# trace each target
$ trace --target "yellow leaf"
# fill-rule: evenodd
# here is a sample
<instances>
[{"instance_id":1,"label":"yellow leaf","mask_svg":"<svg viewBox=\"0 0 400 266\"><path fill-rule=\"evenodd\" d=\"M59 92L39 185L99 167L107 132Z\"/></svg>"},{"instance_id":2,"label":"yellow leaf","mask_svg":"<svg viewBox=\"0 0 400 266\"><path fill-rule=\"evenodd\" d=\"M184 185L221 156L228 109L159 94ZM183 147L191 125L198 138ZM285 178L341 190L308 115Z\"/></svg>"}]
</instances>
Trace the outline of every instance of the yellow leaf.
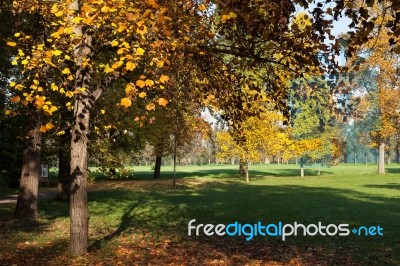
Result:
<instances>
[{"instance_id":1,"label":"yellow leaf","mask_svg":"<svg viewBox=\"0 0 400 266\"><path fill-rule=\"evenodd\" d=\"M111 43L112 48L113 47L118 46L119 42L117 40L113 40Z\"/></svg>"},{"instance_id":2,"label":"yellow leaf","mask_svg":"<svg viewBox=\"0 0 400 266\"><path fill-rule=\"evenodd\" d=\"M38 97L35 102L36 105L40 108L44 105L45 101L42 97Z\"/></svg>"},{"instance_id":3,"label":"yellow leaf","mask_svg":"<svg viewBox=\"0 0 400 266\"><path fill-rule=\"evenodd\" d=\"M165 84L166 83L171 79L166 75L161 75L160 80L160 82Z\"/></svg>"},{"instance_id":4,"label":"yellow leaf","mask_svg":"<svg viewBox=\"0 0 400 266\"><path fill-rule=\"evenodd\" d=\"M58 86L53 83L51 85L51 89L54 91L58 91L59 87L58 89Z\"/></svg>"},{"instance_id":5,"label":"yellow leaf","mask_svg":"<svg viewBox=\"0 0 400 266\"><path fill-rule=\"evenodd\" d=\"M118 69L122 64L123 66L123 61L120 61L116 62L111 66L113 69Z\"/></svg>"},{"instance_id":6,"label":"yellow leaf","mask_svg":"<svg viewBox=\"0 0 400 266\"><path fill-rule=\"evenodd\" d=\"M154 1L156 0L146 0L146 2L154 8L157 9L159 8L159 5Z\"/></svg>"},{"instance_id":7,"label":"yellow leaf","mask_svg":"<svg viewBox=\"0 0 400 266\"><path fill-rule=\"evenodd\" d=\"M65 133L65 131L63 130L56 133L57 136L64 135Z\"/></svg>"},{"instance_id":8,"label":"yellow leaf","mask_svg":"<svg viewBox=\"0 0 400 266\"><path fill-rule=\"evenodd\" d=\"M51 122L50 122L46 124L46 126L49 130L55 127L54 126Z\"/></svg>"},{"instance_id":9,"label":"yellow leaf","mask_svg":"<svg viewBox=\"0 0 400 266\"><path fill-rule=\"evenodd\" d=\"M146 82L142 80L137 80L136 85L137 86L141 88L144 88L146 86Z\"/></svg>"},{"instance_id":10,"label":"yellow leaf","mask_svg":"<svg viewBox=\"0 0 400 266\"><path fill-rule=\"evenodd\" d=\"M63 53L59 50L56 50L52 51L52 54L56 56L58 56L62 54Z\"/></svg>"},{"instance_id":11,"label":"yellow leaf","mask_svg":"<svg viewBox=\"0 0 400 266\"><path fill-rule=\"evenodd\" d=\"M107 64L104 69L104 72L108 74L109 73L115 72L113 71L115 70L108 65L110 64Z\"/></svg>"},{"instance_id":12,"label":"yellow leaf","mask_svg":"<svg viewBox=\"0 0 400 266\"><path fill-rule=\"evenodd\" d=\"M80 17L76 17L72 19L71 22L72 23L76 24L81 22L81 21L84 19Z\"/></svg>"},{"instance_id":13,"label":"yellow leaf","mask_svg":"<svg viewBox=\"0 0 400 266\"><path fill-rule=\"evenodd\" d=\"M25 87L21 84L17 84L15 87L15 89L16 89L20 90L24 88Z\"/></svg>"},{"instance_id":14,"label":"yellow leaf","mask_svg":"<svg viewBox=\"0 0 400 266\"><path fill-rule=\"evenodd\" d=\"M198 6L198 10L202 12L206 10L206 6L203 4L202 4Z\"/></svg>"},{"instance_id":15,"label":"yellow leaf","mask_svg":"<svg viewBox=\"0 0 400 266\"><path fill-rule=\"evenodd\" d=\"M106 13L111 9L107 6L103 6L101 9L101 11L104 13Z\"/></svg>"},{"instance_id":16,"label":"yellow leaf","mask_svg":"<svg viewBox=\"0 0 400 266\"><path fill-rule=\"evenodd\" d=\"M145 81L146 85L147 86L152 87L154 85L154 81L149 79L148 79Z\"/></svg>"},{"instance_id":17,"label":"yellow leaf","mask_svg":"<svg viewBox=\"0 0 400 266\"><path fill-rule=\"evenodd\" d=\"M63 16L63 12L61 11L59 11L54 14L56 17L60 17Z\"/></svg>"},{"instance_id":18,"label":"yellow leaf","mask_svg":"<svg viewBox=\"0 0 400 266\"><path fill-rule=\"evenodd\" d=\"M228 20L229 20L230 16L228 15L222 15L221 22L224 23Z\"/></svg>"},{"instance_id":19,"label":"yellow leaf","mask_svg":"<svg viewBox=\"0 0 400 266\"><path fill-rule=\"evenodd\" d=\"M21 33L16 33L15 32L14 37L20 37Z\"/></svg>"},{"instance_id":20,"label":"yellow leaf","mask_svg":"<svg viewBox=\"0 0 400 266\"><path fill-rule=\"evenodd\" d=\"M138 33L143 36L148 33L147 28L145 25L142 25L138 27L136 31Z\"/></svg>"},{"instance_id":21,"label":"yellow leaf","mask_svg":"<svg viewBox=\"0 0 400 266\"><path fill-rule=\"evenodd\" d=\"M74 92L69 91L68 90L65 94L66 97L71 98L74 96Z\"/></svg>"},{"instance_id":22,"label":"yellow leaf","mask_svg":"<svg viewBox=\"0 0 400 266\"><path fill-rule=\"evenodd\" d=\"M10 100L12 103L16 103L20 101L20 97L19 96L15 96L10 99Z\"/></svg>"},{"instance_id":23,"label":"yellow leaf","mask_svg":"<svg viewBox=\"0 0 400 266\"><path fill-rule=\"evenodd\" d=\"M6 110L5 113L5 115L10 115L11 113L11 111L10 110Z\"/></svg>"},{"instance_id":24,"label":"yellow leaf","mask_svg":"<svg viewBox=\"0 0 400 266\"><path fill-rule=\"evenodd\" d=\"M9 46L13 47L17 45L16 44L15 42L7 42L6 44Z\"/></svg>"},{"instance_id":25,"label":"yellow leaf","mask_svg":"<svg viewBox=\"0 0 400 266\"><path fill-rule=\"evenodd\" d=\"M101 114L105 114L105 110L101 109L100 112Z\"/></svg>"},{"instance_id":26,"label":"yellow leaf","mask_svg":"<svg viewBox=\"0 0 400 266\"><path fill-rule=\"evenodd\" d=\"M126 85L125 91L127 95L128 94L132 91L134 91L134 86L129 83Z\"/></svg>"},{"instance_id":27,"label":"yellow leaf","mask_svg":"<svg viewBox=\"0 0 400 266\"><path fill-rule=\"evenodd\" d=\"M9 85L11 88L16 86L16 82L11 82Z\"/></svg>"},{"instance_id":28,"label":"yellow leaf","mask_svg":"<svg viewBox=\"0 0 400 266\"><path fill-rule=\"evenodd\" d=\"M230 12L229 14L230 18L236 18L237 16L238 15L234 12Z\"/></svg>"},{"instance_id":29,"label":"yellow leaf","mask_svg":"<svg viewBox=\"0 0 400 266\"><path fill-rule=\"evenodd\" d=\"M132 105L132 101L128 98L122 98L120 104L122 106L126 108L130 107Z\"/></svg>"},{"instance_id":30,"label":"yellow leaf","mask_svg":"<svg viewBox=\"0 0 400 266\"><path fill-rule=\"evenodd\" d=\"M25 59L20 63L23 65L27 65L29 61L26 59Z\"/></svg>"},{"instance_id":31,"label":"yellow leaf","mask_svg":"<svg viewBox=\"0 0 400 266\"><path fill-rule=\"evenodd\" d=\"M163 67L164 65L164 61L159 61L157 64L158 67Z\"/></svg>"},{"instance_id":32,"label":"yellow leaf","mask_svg":"<svg viewBox=\"0 0 400 266\"><path fill-rule=\"evenodd\" d=\"M139 95L140 98L145 98L147 96L146 92L141 92Z\"/></svg>"},{"instance_id":33,"label":"yellow leaf","mask_svg":"<svg viewBox=\"0 0 400 266\"><path fill-rule=\"evenodd\" d=\"M67 75L71 74L71 72L69 68L65 68L62 72L62 74Z\"/></svg>"},{"instance_id":34,"label":"yellow leaf","mask_svg":"<svg viewBox=\"0 0 400 266\"><path fill-rule=\"evenodd\" d=\"M136 49L136 55L143 55L145 51L145 50L139 47Z\"/></svg>"},{"instance_id":35,"label":"yellow leaf","mask_svg":"<svg viewBox=\"0 0 400 266\"><path fill-rule=\"evenodd\" d=\"M120 55L124 53L126 49L124 48L120 48L117 50L117 54Z\"/></svg>"},{"instance_id":36,"label":"yellow leaf","mask_svg":"<svg viewBox=\"0 0 400 266\"><path fill-rule=\"evenodd\" d=\"M140 121L140 118L139 117L135 117L134 121L136 122Z\"/></svg>"},{"instance_id":37,"label":"yellow leaf","mask_svg":"<svg viewBox=\"0 0 400 266\"><path fill-rule=\"evenodd\" d=\"M168 100L164 98L160 98L158 101L158 104L164 107L166 107L169 102Z\"/></svg>"},{"instance_id":38,"label":"yellow leaf","mask_svg":"<svg viewBox=\"0 0 400 266\"><path fill-rule=\"evenodd\" d=\"M19 65L18 64L17 60L13 60L11 64L15 66L15 65Z\"/></svg>"},{"instance_id":39,"label":"yellow leaf","mask_svg":"<svg viewBox=\"0 0 400 266\"><path fill-rule=\"evenodd\" d=\"M150 103L146 105L146 110L150 111L151 110L155 110L155 104L154 103Z\"/></svg>"},{"instance_id":40,"label":"yellow leaf","mask_svg":"<svg viewBox=\"0 0 400 266\"><path fill-rule=\"evenodd\" d=\"M135 69L136 68L136 64L130 61L129 60L126 64L126 69L131 71Z\"/></svg>"},{"instance_id":41,"label":"yellow leaf","mask_svg":"<svg viewBox=\"0 0 400 266\"><path fill-rule=\"evenodd\" d=\"M50 109L51 112L54 112L58 110L59 109L55 106L51 106Z\"/></svg>"},{"instance_id":42,"label":"yellow leaf","mask_svg":"<svg viewBox=\"0 0 400 266\"><path fill-rule=\"evenodd\" d=\"M48 131L47 127L45 126L41 126L39 130L40 132L44 133Z\"/></svg>"}]
</instances>

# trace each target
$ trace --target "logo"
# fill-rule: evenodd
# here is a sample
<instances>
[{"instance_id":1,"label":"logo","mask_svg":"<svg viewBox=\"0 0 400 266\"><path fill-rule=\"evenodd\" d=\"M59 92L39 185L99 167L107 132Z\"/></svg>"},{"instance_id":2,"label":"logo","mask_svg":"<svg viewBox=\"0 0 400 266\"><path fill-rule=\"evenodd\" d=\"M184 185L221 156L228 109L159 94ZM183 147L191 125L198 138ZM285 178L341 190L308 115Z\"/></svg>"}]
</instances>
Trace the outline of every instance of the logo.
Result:
<instances>
[{"instance_id":1,"label":"logo","mask_svg":"<svg viewBox=\"0 0 400 266\"><path fill-rule=\"evenodd\" d=\"M321 221L316 224L310 224L306 225L295 222L292 224L285 224L281 222L275 223L264 224L260 222L253 224L244 224L236 222L225 225L226 224L195 224L197 219L192 219L188 224L188 236L198 236L200 235L211 236L215 235L220 236L227 236L231 237L236 236L244 236L247 242L251 240L256 236L269 237L280 237L284 241L291 236L314 236L318 235L323 236L348 236L352 233L357 236L383 236L383 228L380 226L361 226L350 230L350 224L331 224L323 225Z\"/></svg>"}]
</instances>

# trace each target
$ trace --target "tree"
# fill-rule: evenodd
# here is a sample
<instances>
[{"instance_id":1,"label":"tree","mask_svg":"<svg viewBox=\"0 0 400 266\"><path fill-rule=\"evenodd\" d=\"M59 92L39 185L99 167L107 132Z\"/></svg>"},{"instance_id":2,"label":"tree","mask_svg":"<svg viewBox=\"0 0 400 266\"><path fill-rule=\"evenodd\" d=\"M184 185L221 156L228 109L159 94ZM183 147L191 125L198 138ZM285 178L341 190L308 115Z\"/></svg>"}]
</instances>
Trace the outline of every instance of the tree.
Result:
<instances>
[{"instance_id":1,"label":"tree","mask_svg":"<svg viewBox=\"0 0 400 266\"><path fill-rule=\"evenodd\" d=\"M391 43L386 41L391 38L394 43L396 39L388 29L378 26L390 22L390 17L385 16L385 11L390 5L390 1L382 1L382 3L374 3L367 7L369 13L375 13L377 25L373 24L369 35L374 38L358 46L355 54L348 62L348 66L356 70L360 69L367 74L372 74L375 90L368 90L363 81L359 79L355 79L354 83L359 87L364 88L364 93L370 93L371 106L378 115L379 118L371 135L378 147L379 151L378 170L379 174L385 174L385 142L393 136L397 134L398 130L396 128L399 116L397 111L399 107L398 101L399 97L397 68L398 70L398 55L391 50Z\"/></svg>"},{"instance_id":2,"label":"tree","mask_svg":"<svg viewBox=\"0 0 400 266\"><path fill-rule=\"evenodd\" d=\"M256 114L258 110L247 107L257 97L257 93L242 93L245 85L253 88L253 92L264 90L279 109L285 112L286 80L292 76L300 76L305 72L315 71L321 65L315 54L327 52L327 46L322 43L329 24L318 11L312 12L316 23L302 30L291 22L297 4L307 8L307 1L285 1L265 3L257 1L244 2L240 1L215 1L215 13L210 2L173 2L147 0L142 2L69 0L58 2L15 0L14 8L18 14L25 11L34 13L41 20L46 38L41 38L39 42L31 42L34 38L25 32L17 32L14 40L8 41L8 45L20 50L13 63L21 65L20 71L25 73L24 79L13 87L21 90L21 100L50 115L56 110L47 91L51 89L70 99L69 105L73 107L71 138L71 198L70 205L71 223L70 250L72 255L79 255L87 252L88 238L87 176L87 147L91 114L94 105L104 92L117 80L124 80L126 87L126 96L120 100L120 106L129 107L136 96L146 90L154 101L146 105L146 110L151 111L158 105L167 106L169 97L162 90L173 81L165 73L173 62L167 58L183 59L186 73L191 72L187 81L191 86L186 87L202 96L215 98L219 109L234 128L249 115ZM50 129L52 124L46 124L45 130Z\"/></svg>"},{"instance_id":3,"label":"tree","mask_svg":"<svg viewBox=\"0 0 400 266\"><path fill-rule=\"evenodd\" d=\"M239 172L246 178L246 182L249 182L248 165L250 161L259 161L263 160L262 156L266 154L274 154L283 146L286 141L287 135L286 129L282 127L282 122L284 119L282 114L272 111L260 114L260 118L252 117L242 122L240 126L240 134L236 131L235 133L224 131L218 133L216 140L219 147L219 151L217 154L217 158L223 160L227 158L240 158ZM240 138L240 141L234 141L236 139Z\"/></svg>"}]
</instances>

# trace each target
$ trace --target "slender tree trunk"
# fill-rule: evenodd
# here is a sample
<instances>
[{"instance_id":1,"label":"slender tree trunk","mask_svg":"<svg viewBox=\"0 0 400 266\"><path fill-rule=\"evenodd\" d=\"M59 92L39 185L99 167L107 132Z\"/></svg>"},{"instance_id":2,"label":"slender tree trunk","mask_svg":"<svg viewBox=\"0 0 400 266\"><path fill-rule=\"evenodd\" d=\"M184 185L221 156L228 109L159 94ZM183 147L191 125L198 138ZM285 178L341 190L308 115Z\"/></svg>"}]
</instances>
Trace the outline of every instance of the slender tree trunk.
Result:
<instances>
[{"instance_id":1,"label":"slender tree trunk","mask_svg":"<svg viewBox=\"0 0 400 266\"><path fill-rule=\"evenodd\" d=\"M249 182L249 174L248 169L249 165L249 161L247 160L240 159L239 164L239 173L243 176L245 177L246 182Z\"/></svg>"},{"instance_id":2,"label":"slender tree trunk","mask_svg":"<svg viewBox=\"0 0 400 266\"><path fill-rule=\"evenodd\" d=\"M244 160L240 159L239 166L239 171L240 175L245 176L246 172L246 162Z\"/></svg>"},{"instance_id":3,"label":"slender tree trunk","mask_svg":"<svg viewBox=\"0 0 400 266\"><path fill-rule=\"evenodd\" d=\"M400 143L397 143L396 150L396 158L397 164L400 164Z\"/></svg>"},{"instance_id":4,"label":"slender tree trunk","mask_svg":"<svg viewBox=\"0 0 400 266\"><path fill-rule=\"evenodd\" d=\"M41 173L41 168L40 161L42 136L40 130L41 122L39 113L32 106L29 111L29 114L27 126L27 133L23 152L22 173L21 171L20 187L17 202L14 214L14 219L19 219L36 220L38 217L38 193L39 181Z\"/></svg>"},{"instance_id":5,"label":"slender tree trunk","mask_svg":"<svg viewBox=\"0 0 400 266\"><path fill-rule=\"evenodd\" d=\"M156 158L155 168L154 170L153 179L160 179L160 173L162 160L162 156L161 155L157 155Z\"/></svg>"},{"instance_id":6,"label":"slender tree trunk","mask_svg":"<svg viewBox=\"0 0 400 266\"><path fill-rule=\"evenodd\" d=\"M379 146L379 151L378 168L378 173L381 174L385 174L385 145L383 141L382 141Z\"/></svg>"},{"instance_id":7,"label":"slender tree trunk","mask_svg":"<svg viewBox=\"0 0 400 266\"><path fill-rule=\"evenodd\" d=\"M69 131L64 134L60 136L59 157L59 167L57 193L55 199L62 201L70 201L70 189L71 183L70 172L71 166L70 168L71 153L70 149L71 145L71 136Z\"/></svg>"},{"instance_id":8,"label":"slender tree trunk","mask_svg":"<svg viewBox=\"0 0 400 266\"><path fill-rule=\"evenodd\" d=\"M176 157L177 149L177 139L175 134L174 139L174 146L173 163L173 186L177 185L176 184L176 161L177 155Z\"/></svg>"},{"instance_id":9,"label":"slender tree trunk","mask_svg":"<svg viewBox=\"0 0 400 266\"><path fill-rule=\"evenodd\" d=\"M365 153L365 165L369 164L368 163L368 155L369 154Z\"/></svg>"},{"instance_id":10,"label":"slender tree trunk","mask_svg":"<svg viewBox=\"0 0 400 266\"><path fill-rule=\"evenodd\" d=\"M300 158L300 168L301 172L300 170L300 176L303 177L304 177L304 162L303 158Z\"/></svg>"}]
</instances>

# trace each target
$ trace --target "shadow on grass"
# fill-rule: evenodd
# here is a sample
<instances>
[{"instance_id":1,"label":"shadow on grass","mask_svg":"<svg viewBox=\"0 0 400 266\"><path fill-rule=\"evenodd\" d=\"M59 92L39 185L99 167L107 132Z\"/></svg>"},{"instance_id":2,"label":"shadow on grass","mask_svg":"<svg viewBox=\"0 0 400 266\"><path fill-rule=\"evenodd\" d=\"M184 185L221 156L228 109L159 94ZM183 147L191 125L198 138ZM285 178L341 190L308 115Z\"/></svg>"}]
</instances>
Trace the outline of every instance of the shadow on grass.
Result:
<instances>
[{"instance_id":1,"label":"shadow on grass","mask_svg":"<svg viewBox=\"0 0 400 266\"><path fill-rule=\"evenodd\" d=\"M239 173L238 169L216 168L211 169L203 170L192 171L194 172L180 171L178 170L176 174L177 179L181 179L196 178L200 177L203 178L210 178L215 179L228 178L234 180L243 180L243 177ZM266 167L263 171L251 169L250 165L249 172L250 178L257 179L269 176L276 177L300 177L300 169L284 169L286 168L278 169L269 169ZM127 178L117 178L112 180L148 180L152 179L153 173L150 171L135 171L133 175L135 177ZM318 176L318 169L310 168L305 168L305 176ZM173 171L162 171L162 179L173 179ZM329 175L333 174L333 172L325 170L322 168L319 175Z\"/></svg>"},{"instance_id":2,"label":"shadow on grass","mask_svg":"<svg viewBox=\"0 0 400 266\"><path fill-rule=\"evenodd\" d=\"M385 170L386 173L396 174L400 174L400 167L392 168L386 167Z\"/></svg>"},{"instance_id":3,"label":"shadow on grass","mask_svg":"<svg viewBox=\"0 0 400 266\"><path fill-rule=\"evenodd\" d=\"M380 188L389 189L400 190L400 183L388 183L386 184L369 184L364 186L364 187L373 188Z\"/></svg>"},{"instance_id":4,"label":"shadow on grass","mask_svg":"<svg viewBox=\"0 0 400 266\"><path fill-rule=\"evenodd\" d=\"M316 256L324 257L327 264L346 264L339 259L347 258L351 261L359 261L370 264L390 263L395 260L399 261L399 257L392 254L400 254L400 249L397 237L400 232L400 207L397 200L343 189L317 188L290 185L284 186L255 186L238 183L228 183L209 187L202 190L171 190L167 192L141 191L113 191L94 192L90 196L96 200L96 204L108 207L92 210L92 214L105 216L114 215L119 212L120 221L118 228L108 235L94 243L93 248L97 247L99 242L112 240L123 232L128 234L137 230L144 230L160 237L168 234L178 236L183 241L197 242L201 247L203 242L228 255L232 246L237 251L253 245L262 245L270 247L270 254L248 254L254 259L273 258L283 263L289 263L291 257L280 257L280 254L296 254L301 258L302 254L293 250L302 251L306 260L307 249L318 250ZM187 237L187 223L192 219L196 219L195 224L206 223L216 224L221 223L225 224L237 221L243 223L255 223L259 221L266 223L276 223L281 220L284 224L297 222L307 224L322 222L324 225L347 223L351 228L366 225L379 225L384 228L385 237L370 237L366 236L358 237L351 235L347 237L307 237L290 238L285 242L275 238L264 238L256 237L252 242L246 242L244 237L222 238ZM275 245L280 247L281 253L277 254L273 252ZM323 254L335 254L328 258ZM335 260L337 253L341 255ZM115 199L117 192L119 200Z\"/></svg>"}]
</instances>

